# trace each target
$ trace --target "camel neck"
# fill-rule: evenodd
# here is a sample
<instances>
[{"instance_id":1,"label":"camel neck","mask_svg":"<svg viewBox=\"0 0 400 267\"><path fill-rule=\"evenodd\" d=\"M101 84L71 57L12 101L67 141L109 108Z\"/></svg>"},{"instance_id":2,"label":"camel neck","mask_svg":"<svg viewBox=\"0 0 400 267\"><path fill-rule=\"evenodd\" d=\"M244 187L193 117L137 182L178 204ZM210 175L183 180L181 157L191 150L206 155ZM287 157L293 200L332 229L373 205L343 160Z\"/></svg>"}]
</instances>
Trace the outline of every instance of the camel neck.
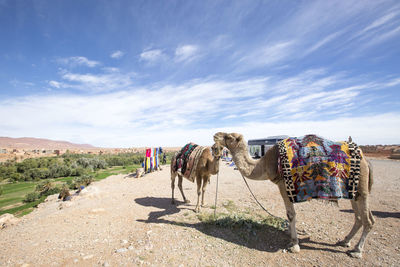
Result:
<instances>
[{"instance_id":1,"label":"camel neck","mask_svg":"<svg viewBox=\"0 0 400 267\"><path fill-rule=\"evenodd\" d=\"M263 157L257 160L252 159L249 154L245 143L240 143L232 153L233 159L241 174L247 178L255 180L271 180L276 178L277 168L277 153L275 146L269 150L267 152Z\"/></svg>"},{"instance_id":2,"label":"camel neck","mask_svg":"<svg viewBox=\"0 0 400 267\"><path fill-rule=\"evenodd\" d=\"M209 161L210 165L209 166L209 170L210 174L214 175L218 173L219 169L219 159L220 159L219 157L215 157L213 156L211 161Z\"/></svg>"}]
</instances>

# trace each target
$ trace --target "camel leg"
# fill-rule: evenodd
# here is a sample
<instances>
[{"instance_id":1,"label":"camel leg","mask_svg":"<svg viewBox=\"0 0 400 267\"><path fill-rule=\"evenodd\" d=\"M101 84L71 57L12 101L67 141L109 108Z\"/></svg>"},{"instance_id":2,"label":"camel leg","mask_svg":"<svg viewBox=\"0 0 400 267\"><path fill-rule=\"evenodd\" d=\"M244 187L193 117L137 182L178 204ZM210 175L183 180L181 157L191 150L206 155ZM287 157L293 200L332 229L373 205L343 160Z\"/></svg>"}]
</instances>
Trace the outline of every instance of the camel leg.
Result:
<instances>
[{"instance_id":1,"label":"camel leg","mask_svg":"<svg viewBox=\"0 0 400 267\"><path fill-rule=\"evenodd\" d=\"M291 241L290 245L288 249L290 252L296 253L300 252L300 248L298 243L298 239L296 229L296 214L293 203L291 202L290 201L288 196L286 190L284 182L283 182L279 184L279 186L280 192L284 202L287 214L287 216L289 223L289 231L291 239Z\"/></svg>"},{"instance_id":2,"label":"camel leg","mask_svg":"<svg viewBox=\"0 0 400 267\"><path fill-rule=\"evenodd\" d=\"M204 176L202 180L203 180L202 187L202 192L201 207L204 207L204 196L207 185L207 181L209 181L210 180L208 176Z\"/></svg>"},{"instance_id":3,"label":"camel leg","mask_svg":"<svg viewBox=\"0 0 400 267\"><path fill-rule=\"evenodd\" d=\"M357 258L361 258L362 256L363 249L368 233L370 232L375 221L372 214L369 209L367 196L359 196L358 200L356 201L358 212L360 216L362 225L363 227L363 231L360 239L358 243L352 251L349 251L350 256Z\"/></svg>"},{"instance_id":4,"label":"camel leg","mask_svg":"<svg viewBox=\"0 0 400 267\"><path fill-rule=\"evenodd\" d=\"M175 204L174 196L174 192L175 184L176 173L171 172L171 184L172 194L171 203L174 204Z\"/></svg>"},{"instance_id":5,"label":"camel leg","mask_svg":"<svg viewBox=\"0 0 400 267\"><path fill-rule=\"evenodd\" d=\"M361 227L362 225L361 217L360 217L358 205L355 200L351 199L351 204L355 214L355 221L352 228L350 232L344 239L344 240L338 242L337 245L345 247L350 247L350 242L351 240Z\"/></svg>"},{"instance_id":6,"label":"camel leg","mask_svg":"<svg viewBox=\"0 0 400 267\"><path fill-rule=\"evenodd\" d=\"M197 203L195 208L195 212L198 213L200 210L200 203L201 187L202 181L201 176L197 176L199 177L196 177L197 187Z\"/></svg>"},{"instance_id":7,"label":"camel leg","mask_svg":"<svg viewBox=\"0 0 400 267\"><path fill-rule=\"evenodd\" d=\"M179 188L182 195L183 199L185 203L189 203L190 201L186 199L185 195L184 194L182 185L183 177L180 175L178 175L178 188Z\"/></svg>"}]
</instances>

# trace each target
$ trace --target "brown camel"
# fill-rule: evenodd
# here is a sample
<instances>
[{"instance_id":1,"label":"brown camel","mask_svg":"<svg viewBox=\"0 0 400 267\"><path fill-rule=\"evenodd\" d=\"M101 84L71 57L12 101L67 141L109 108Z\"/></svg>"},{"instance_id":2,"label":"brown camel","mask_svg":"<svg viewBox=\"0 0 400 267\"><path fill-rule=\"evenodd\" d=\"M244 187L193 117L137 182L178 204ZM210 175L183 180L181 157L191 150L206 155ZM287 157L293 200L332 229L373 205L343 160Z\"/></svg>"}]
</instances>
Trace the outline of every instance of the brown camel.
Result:
<instances>
[{"instance_id":1,"label":"brown camel","mask_svg":"<svg viewBox=\"0 0 400 267\"><path fill-rule=\"evenodd\" d=\"M196 169L192 170L195 172L195 180L197 184L197 202L195 212L200 212L200 207L199 203L200 195L202 195L201 200L201 206L204 207L204 195L206 187L211 175L217 174L219 170L219 160L221 156L222 147L219 147L213 144L212 148L212 152L208 148L203 151L198 162ZM178 175L178 188L179 188L185 203L191 202L185 197L182 186L183 177L182 174L175 171L174 170L173 162L177 155L177 152L173 157L171 161L171 177L172 199L172 204L175 204L174 193L175 183L175 179Z\"/></svg>"},{"instance_id":2,"label":"brown camel","mask_svg":"<svg viewBox=\"0 0 400 267\"><path fill-rule=\"evenodd\" d=\"M252 159L249 155L247 145L241 134L233 133L227 133L219 132L214 135L214 140L217 145L228 148L238 169L243 176L255 180L270 180L278 186L285 205L289 224L289 230L291 238L291 243L289 247L289 251L294 252L299 252L300 250L295 226L296 222L296 214L293 203L290 201L286 191L285 181L278 172L278 156L279 152L277 144L270 148L263 157L257 160ZM371 188L373 182L372 171L370 163L362 156L359 182L357 195L355 199L351 199L351 204L355 214L355 222L349 234L341 241L336 244L338 245L348 247L350 246L350 241L363 225L363 231L360 240L353 250L349 251L351 257L361 258L364 244L368 233L370 232L375 221L368 205L368 198Z\"/></svg>"}]
</instances>

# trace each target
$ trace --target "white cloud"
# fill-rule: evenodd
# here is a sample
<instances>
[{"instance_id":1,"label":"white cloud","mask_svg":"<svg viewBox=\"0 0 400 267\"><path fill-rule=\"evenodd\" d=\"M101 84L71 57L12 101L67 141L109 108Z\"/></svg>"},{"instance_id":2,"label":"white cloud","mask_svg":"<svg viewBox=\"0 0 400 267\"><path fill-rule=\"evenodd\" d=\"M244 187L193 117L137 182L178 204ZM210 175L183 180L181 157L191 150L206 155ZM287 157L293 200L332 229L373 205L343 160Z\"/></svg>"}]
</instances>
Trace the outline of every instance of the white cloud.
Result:
<instances>
[{"instance_id":1,"label":"white cloud","mask_svg":"<svg viewBox=\"0 0 400 267\"><path fill-rule=\"evenodd\" d=\"M124 56L124 52L123 52L119 50L115 51L110 55L111 58L118 59Z\"/></svg>"},{"instance_id":2,"label":"white cloud","mask_svg":"<svg viewBox=\"0 0 400 267\"><path fill-rule=\"evenodd\" d=\"M153 49L153 50L149 50L143 51L140 55L140 60L148 63L151 64L155 63L166 58L166 56L161 49Z\"/></svg>"},{"instance_id":3,"label":"white cloud","mask_svg":"<svg viewBox=\"0 0 400 267\"><path fill-rule=\"evenodd\" d=\"M397 27L384 32L380 34L376 34L370 41L365 44L365 47L370 47L376 45L385 41L398 35L400 35L400 25L397 26Z\"/></svg>"},{"instance_id":4,"label":"white cloud","mask_svg":"<svg viewBox=\"0 0 400 267\"><path fill-rule=\"evenodd\" d=\"M295 120L266 123L256 123L252 122L244 124L240 127L227 127L224 131L235 131L243 133L246 139L256 138L260 138L272 135L279 135L283 134L291 136L301 136L313 133L332 140L347 140L348 136L352 136L353 140L359 144L396 144L400 143L400 139L397 134L400 129L400 113L389 113L377 115L359 115L353 114L350 116L324 120L308 120L303 117Z\"/></svg>"},{"instance_id":5,"label":"white cloud","mask_svg":"<svg viewBox=\"0 0 400 267\"><path fill-rule=\"evenodd\" d=\"M340 139L349 134L360 139L359 143L381 143L400 142L398 135L400 114L394 113L379 115L373 114L363 115L359 110L368 99L367 90L374 90L374 83L358 84L339 75L328 75L322 70L317 69L304 72L285 81L271 77L235 81L213 80L195 80L181 84L154 85L150 88L133 88L129 74L115 73L99 75L64 72L63 79L80 87L103 88L126 88L122 91L92 95L54 94L50 96L30 96L0 101L0 136L30 136L69 140L81 143L89 143L100 146L140 146L151 145L178 146L188 141L192 141L204 144L212 143L212 134L220 130L241 132L252 138L278 134L301 135L308 133L316 133L329 138ZM61 82L49 81L54 86L64 86ZM278 90L286 85L291 86L291 90ZM225 129L217 128L219 124L227 125ZM398 80L385 81L389 85Z\"/></svg>"},{"instance_id":6,"label":"white cloud","mask_svg":"<svg viewBox=\"0 0 400 267\"><path fill-rule=\"evenodd\" d=\"M355 57L365 53L366 48L374 47L395 38L400 35L399 16L399 5L384 4L380 1L367 1L362 4L356 0L347 1L307 1L296 6L295 11L280 21L279 26L268 28L264 33L265 37L259 37L249 45L245 42L243 46L235 49L237 53L233 58L236 63L235 71L245 71L268 67L292 67L305 57L318 50L324 49L327 55L340 54L341 57ZM352 50L351 54L342 52Z\"/></svg>"},{"instance_id":7,"label":"white cloud","mask_svg":"<svg viewBox=\"0 0 400 267\"><path fill-rule=\"evenodd\" d=\"M244 70L250 69L280 64L286 60L290 59L292 56L293 49L295 42L293 41L284 41L276 43L265 45L249 51L237 61L237 68L240 69L246 69Z\"/></svg>"},{"instance_id":8,"label":"white cloud","mask_svg":"<svg viewBox=\"0 0 400 267\"><path fill-rule=\"evenodd\" d=\"M62 58L58 59L57 62L59 62L61 64L66 65L72 67L80 66L95 67L100 65L100 62L87 59L86 57L78 56L74 56L76 57Z\"/></svg>"},{"instance_id":9,"label":"white cloud","mask_svg":"<svg viewBox=\"0 0 400 267\"><path fill-rule=\"evenodd\" d=\"M330 34L321 40L319 41L310 48L304 53L304 57L305 56L317 50L328 43L335 39L343 33L343 31L337 31L339 32L335 32L331 34Z\"/></svg>"},{"instance_id":10,"label":"white cloud","mask_svg":"<svg viewBox=\"0 0 400 267\"><path fill-rule=\"evenodd\" d=\"M384 84L384 86L389 87L400 85L400 78L398 78L391 80Z\"/></svg>"},{"instance_id":11,"label":"white cloud","mask_svg":"<svg viewBox=\"0 0 400 267\"><path fill-rule=\"evenodd\" d=\"M386 24L391 20L397 16L399 14L396 12L391 12L375 20L370 24L360 31L358 35L361 35L368 31L372 30L385 25Z\"/></svg>"},{"instance_id":12,"label":"white cloud","mask_svg":"<svg viewBox=\"0 0 400 267\"><path fill-rule=\"evenodd\" d=\"M56 89L62 88L62 83L55 81L50 81L48 82L51 87L58 88Z\"/></svg>"},{"instance_id":13,"label":"white cloud","mask_svg":"<svg viewBox=\"0 0 400 267\"><path fill-rule=\"evenodd\" d=\"M195 45L184 45L177 47L175 51L175 60L178 62L189 62L193 60L199 56L198 51L199 51L199 47Z\"/></svg>"},{"instance_id":14,"label":"white cloud","mask_svg":"<svg viewBox=\"0 0 400 267\"><path fill-rule=\"evenodd\" d=\"M78 89L84 91L101 92L112 91L117 89L122 90L130 89L129 88L133 83L132 78L133 74L129 73L125 74L120 74L116 68L112 71L107 73L95 74L85 73L87 74L74 73L66 71L62 71L62 79L68 83L64 83L64 87L69 87Z\"/></svg>"}]
</instances>

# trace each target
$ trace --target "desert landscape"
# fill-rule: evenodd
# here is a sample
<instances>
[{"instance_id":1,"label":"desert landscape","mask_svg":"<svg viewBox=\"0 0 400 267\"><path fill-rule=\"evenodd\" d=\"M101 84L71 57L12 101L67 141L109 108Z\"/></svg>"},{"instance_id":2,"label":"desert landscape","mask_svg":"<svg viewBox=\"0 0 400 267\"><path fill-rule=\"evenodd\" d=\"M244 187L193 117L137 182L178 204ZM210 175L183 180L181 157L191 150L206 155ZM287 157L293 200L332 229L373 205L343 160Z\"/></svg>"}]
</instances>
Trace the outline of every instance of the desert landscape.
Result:
<instances>
[{"instance_id":1,"label":"desert landscape","mask_svg":"<svg viewBox=\"0 0 400 267\"><path fill-rule=\"evenodd\" d=\"M176 193L177 205L171 205L170 166L164 165L162 171L153 172L137 179L132 174L111 176L104 180L92 184L78 195L73 195L71 201L62 202L57 199L57 195L50 196L31 213L19 219L5 223L0 231L0 266L119 266L123 265L152 266L339 266L398 266L400 262L400 211L397 201L400 188L400 161L373 158L372 162L375 178L370 200L370 207L376 219L376 223L366 243L362 259L353 259L346 254L347 249L335 246L336 242L343 238L351 228L354 218L349 201L341 200L338 207L317 201L296 204L297 224L301 250L299 254L291 254L285 249L290 240L282 224L262 224L269 217L255 202L246 188L239 172L222 161L218 178L219 186L217 210L217 220L212 220L217 176L213 176L206 192L206 206L199 214L195 213L196 185L186 180L182 183L184 190L191 203L183 203L180 194ZM261 203L273 214L281 218L286 219L284 207L276 186L268 181L247 181Z\"/></svg>"},{"instance_id":2,"label":"desert landscape","mask_svg":"<svg viewBox=\"0 0 400 267\"><path fill-rule=\"evenodd\" d=\"M0 266L163 266L250 266L400 266L400 45L400 0L216 1L97 1L30 1L0 0L0 175Z\"/></svg>"}]
</instances>

